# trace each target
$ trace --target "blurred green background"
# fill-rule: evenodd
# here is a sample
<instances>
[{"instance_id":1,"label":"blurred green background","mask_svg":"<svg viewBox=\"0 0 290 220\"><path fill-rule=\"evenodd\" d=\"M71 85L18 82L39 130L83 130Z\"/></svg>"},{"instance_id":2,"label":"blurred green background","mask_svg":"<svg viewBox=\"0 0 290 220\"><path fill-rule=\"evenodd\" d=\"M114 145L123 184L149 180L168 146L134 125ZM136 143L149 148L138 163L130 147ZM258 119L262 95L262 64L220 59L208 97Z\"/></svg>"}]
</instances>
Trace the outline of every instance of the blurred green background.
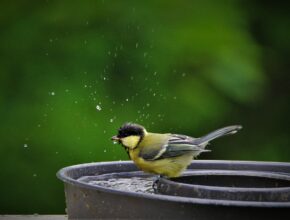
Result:
<instances>
[{"instance_id":1,"label":"blurred green background","mask_svg":"<svg viewBox=\"0 0 290 220\"><path fill-rule=\"evenodd\" d=\"M111 143L110 138L123 123L127 121L141 123L149 130L157 132L172 132L198 136L217 128L232 124L242 124L244 129L236 135L214 141L211 146L212 152L201 155L198 159L290 161L289 135L290 85L290 22L289 5L280 1L216 1L212 0L158 1L111 1L105 0L63 1L2 1L0 19L0 90L0 123L1 185L0 214L65 213L63 184L56 178L55 173L64 166L97 161L124 160L128 159L122 148Z\"/></svg>"}]
</instances>

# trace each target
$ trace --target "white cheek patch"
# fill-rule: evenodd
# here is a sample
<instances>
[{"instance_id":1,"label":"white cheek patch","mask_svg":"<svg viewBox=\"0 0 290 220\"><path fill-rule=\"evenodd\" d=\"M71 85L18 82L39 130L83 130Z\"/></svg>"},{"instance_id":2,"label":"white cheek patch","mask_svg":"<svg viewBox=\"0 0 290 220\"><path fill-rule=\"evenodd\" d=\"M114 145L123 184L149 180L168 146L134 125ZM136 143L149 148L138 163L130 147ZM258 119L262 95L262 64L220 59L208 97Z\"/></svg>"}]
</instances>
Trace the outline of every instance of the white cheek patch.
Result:
<instances>
[{"instance_id":1,"label":"white cheek patch","mask_svg":"<svg viewBox=\"0 0 290 220\"><path fill-rule=\"evenodd\" d=\"M139 136L129 136L121 139L122 143L124 146L132 149L136 147L139 142L140 138Z\"/></svg>"}]
</instances>

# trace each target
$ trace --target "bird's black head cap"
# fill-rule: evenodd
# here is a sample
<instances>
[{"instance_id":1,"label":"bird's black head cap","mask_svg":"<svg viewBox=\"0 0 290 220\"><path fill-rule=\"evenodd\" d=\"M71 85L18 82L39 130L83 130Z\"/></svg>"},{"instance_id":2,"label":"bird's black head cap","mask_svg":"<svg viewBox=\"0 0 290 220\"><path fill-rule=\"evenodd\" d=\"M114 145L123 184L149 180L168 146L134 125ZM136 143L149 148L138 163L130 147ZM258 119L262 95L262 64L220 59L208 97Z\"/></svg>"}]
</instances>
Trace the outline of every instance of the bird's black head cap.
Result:
<instances>
[{"instance_id":1,"label":"bird's black head cap","mask_svg":"<svg viewBox=\"0 0 290 220\"><path fill-rule=\"evenodd\" d=\"M143 137L145 134L145 128L142 126L137 124L131 123L126 123L119 128L117 137L120 138L122 138L130 136L138 136Z\"/></svg>"}]
</instances>

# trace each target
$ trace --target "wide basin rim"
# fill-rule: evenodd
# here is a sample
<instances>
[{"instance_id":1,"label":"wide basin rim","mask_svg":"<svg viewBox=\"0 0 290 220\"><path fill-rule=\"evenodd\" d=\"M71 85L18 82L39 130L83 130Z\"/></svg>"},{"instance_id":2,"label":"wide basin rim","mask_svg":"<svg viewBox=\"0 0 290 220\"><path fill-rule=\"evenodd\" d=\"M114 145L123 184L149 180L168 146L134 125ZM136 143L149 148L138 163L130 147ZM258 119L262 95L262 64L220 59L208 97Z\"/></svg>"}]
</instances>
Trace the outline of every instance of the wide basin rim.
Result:
<instances>
[{"instance_id":1,"label":"wide basin rim","mask_svg":"<svg viewBox=\"0 0 290 220\"><path fill-rule=\"evenodd\" d=\"M154 200L160 200L174 202L178 202L196 204L203 205L226 206L253 207L290 208L290 202L267 202L245 201L223 200L206 199L183 197L179 197L166 195L150 194L123 191L107 188L101 186L91 185L76 180L72 178L67 175L68 172L75 169L79 169L93 166L116 165L131 165L135 164L131 161L108 161L106 162L98 162L86 163L75 165L65 167L60 169L57 173L57 177L65 183L70 184L74 186L80 187L92 190L96 190L112 194L116 194L122 196L126 196L138 198L142 198ZM221 164L244 165L265 165L286 166L290 167L290 163L282 162L275 162L253 161L242 161L220 160L198 160L191 163L212 164Z\"/></svg>"}]
</instances>

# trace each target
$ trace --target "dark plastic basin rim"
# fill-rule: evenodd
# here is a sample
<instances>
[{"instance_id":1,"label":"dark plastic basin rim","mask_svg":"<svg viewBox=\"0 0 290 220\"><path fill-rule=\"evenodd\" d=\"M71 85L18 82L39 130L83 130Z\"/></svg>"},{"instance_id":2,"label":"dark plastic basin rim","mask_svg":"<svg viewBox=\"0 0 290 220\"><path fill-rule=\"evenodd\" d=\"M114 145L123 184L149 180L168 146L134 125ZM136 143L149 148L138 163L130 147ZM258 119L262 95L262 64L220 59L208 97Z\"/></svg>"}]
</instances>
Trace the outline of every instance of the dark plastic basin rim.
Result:
<instances>
[{"instance_id":1,"label":"dark plastic basin rim","mask_svg":"<svg viewBox=\"0 0 290 220\"><path fill-rule=\"evenodd\" d=\"M124 195L134 197L140 197L148 199L157 200L163 200L168 201L188 203L195 204L214 205L219 206L232 206L255 207L278 207L276 208L283 207L290 207L290 202L266 202L244 201L222 200L188 198L184 197L178 197L165 195L151 194L147 194L131 192L126 192L113 189L106 188L101 186L90 185L76 180L68 176L67 174L70 170L83 168L93 166L97 166L104 165L102 166L122 164L132 165L134 163L131 161L113 161L111 162L102 162L88 163L70 166L63 168L57 172L57 177L64 182L68 184L93 190L97 190L108 193L115 194ZM210 164L216 163L221 164L231 162L229 163L236 164L251 165L251 163L259 164L278 165L287 165L287 163L267 162L238 161L204 160L196 161L194 163L212 163Z\"/></svg>"}]
</instances>

